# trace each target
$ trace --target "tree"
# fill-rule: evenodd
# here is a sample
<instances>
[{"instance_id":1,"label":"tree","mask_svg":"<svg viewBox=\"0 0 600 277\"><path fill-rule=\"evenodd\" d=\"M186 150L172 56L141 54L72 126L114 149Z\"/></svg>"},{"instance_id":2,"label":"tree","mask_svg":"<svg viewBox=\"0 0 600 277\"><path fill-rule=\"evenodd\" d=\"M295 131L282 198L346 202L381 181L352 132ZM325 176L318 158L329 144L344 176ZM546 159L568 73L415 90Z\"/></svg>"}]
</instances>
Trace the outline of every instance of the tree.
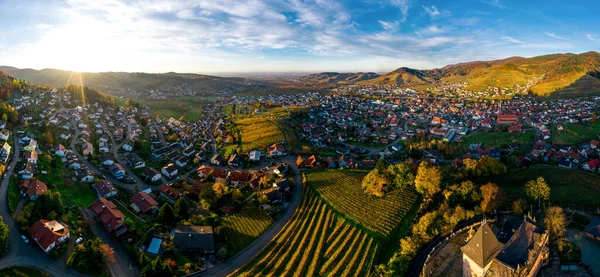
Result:
<instances>
[{"instance_id":1,"label":"tree","mask_svg":"<svg viewBox=\"0 0 600 277\"><path fill-rule=\"evenodd\" d=\"M382 173L386 171L387 170L387 166L385 160L383 159L378 159L376 163L376 165L375 169Z\"/></svg>"},{"instance_id":2,"label":"tree","mask_svg":"<svg viewBox=\"0 0 600 277\"><path fill-rule=\"evenodd\" d=\"M180 197L176 202L174 207L178 218L181 219L187 219L189 216L189 209L187 203L187 201L182 197Z\"/></svg>"},{"instance_id":3,"label":"tree","mask_svg":"<svg viewBox=\"0 0 600 277\"><path fill-rule=\"evenodd\" d=\"M232 199L234 200L238 200L243 198L243 194L240 189L234 189L232 193Z\"/></svg>"},{"instance_id":4,"label":"tree","mask_svg":"<svg viewBox=\"0 0 600 277\"><path fill-rule=\"evenodd\" d=\"M217 199L219 199L228 193L229 193L229 187L223 182L219 182L217 181L212 187L215 192Z\"/></svg>"},{"instance_id":5,"label":"tree","mask_svg":"<svg viewBox=\"0 0 600 277\"><path fill-rule=\"evenodd\" d=\"M175 224L176 220L176 216L175 212L173 208L170 203L166 203L164 204L163 204L159 211L158 216L159 221L163 223L164 224L169 225L171 226Z\"/></svg>"},{"instance_id":6,"label":"tree","mask_svg":"<svg viewBox=\"0 0 600 277\"><path fill-rule=\"evenodd\" d=\"M227 136L226 141L225 139L226 144L231 144L235 143L235 141L234 137L230 135L231 136Z\"/></svg>"},{"instance_id":7,"label":"tree","mask_svg":"<svg viewBox=\"0 0 600 277\"><path fill-rule=\"evenodd\" d=\"M155 257L157 258L144 267L141 271L139 276L142 277L167 276L171 276L171 270L168 264L164 263L160 258L161 257Z\"/></svg>"},{"instance_id":8,"label":"tree","mask_svg":"<svg viewBox=\"0 0 600 277\"><path fill-rule=\"evenodd\" d=\"M0 215L0 252L4 252L8 250L9 233L9 229L8 226L4 223L3 219Z\"/></svg>"},{"instance_id":9,"label":"tree","mask_svg":"<svg viewBox=\"0 0 600 277\"><path fill-rule=\"evenodd\" d=\"M438 168L430 165L426 162L421 162L418 169L417 174L415 181L415 188L419 193L428 197L432 196L441 190L440 186L442 178L442 175Z\"/></svg>"},{"instance_id":10,"label":"tree","mask_svg":"<svg viewBox=\"0 0 600 277\"><path fill-rule=\"evenodd\" d=\"M473 172L476 171L477 167L477 161L473 159L469 158L465 158L463 161L463 163L466 169Z\"/></svg>"},{"instance_id":11,"label":"tree","mask_svg":"<svg viewBox=\"0 0 600 277\"><path fill-rule=\"evenodd\" d=\"M99 244L98 249L102 254L105 260L111 263L115 263L114 250L109 244L104 243L100 245Z\"/></svg>"},{"instance_id":12,"label":"tree","mask_svg":"<svg viewBox=\"0 0 600 277\"><path fill-rule=\"evenodd\" d=\"M506 173L506 166L497 160L488 156L482 156L477 163L477 174L481 176L489 176L502 174Z\"/></svg>"},{"instance_id":13,"label":"tree","mask_svg":"<svg viewBox=\"0 0 600 277\"><path fill-rule=\"evenodd\" d=\"M500 188L494 183L489 182L480 188L482 196L481 207L484 213L489 213L496 209L503 200L504 199L504 195Z\"/></svg>"},{"instance_id":14,"label":"tree","mask_svg":"<svg viewBox=\"0 0 600 277\"><path fill-rule=\"evenodd\" d=\"M2 114L2 115L1 119L6 122L8 121L8 116L6 114Z\"/></svg>"},{"instance_id":15,"label":"tree","mask_svg":"<svg viewBox=\"0 0 600 277\"><path fill-rule=\"evenodd\" d=\"M552 206L547 209L545 213L544 222L548 231L549 229L550 234L554 239L558 239L564 235L566 227L566 216L562 208L557 206Z\"/></svg>"},{"instance_id":16,"label":"tree","mask_svg":"<svg viewBox=\"0 0 600 277\"><path fill-rule=\"evenodd\" d=\"M379 197L381 197L385 194L386 190L386 185L390 184L390 181L386 174L382 173L376 168L367 174L364 178L361 185L365 193Z\"/></svg>"},{"instance_id":17,"label":"tree","mask_svg":"<svg viewBox=\"0 0 600 277\"><path fill-rule=\"evenodd\" d=\"M518 216L522 216L525 212L527 209L527 202L523 199L521 198L515 201L514 201L512 206L513 208L513 213Z\"/></svg>"},{"instance_id":18,"label":"tree","mask_svg":"<svg viewBox=\"0 0 600 277\"><path fill-rule=\"evenodd\" d=\"M414 257L416 254L420 246L421 242L420 242L418 237L413 236L409 236L404 238L400 240L400 254L405 256Z\"/></svg>"},{"instance_id":19,"label":"tree","mask_svg":"<svg viewBox=\"0 0 600 277\"><path fill-rule=\"evenodd\" d=\"M525 186L526 194L531 198L534 200L538 199L538 207L542 208L541 207L541 201L542 199L547 201L550 197L550 188L545 181L543 177L539 177L535 180L531 180L527 182Z\"/></svg>"},{"instance_id":20,"label":"tree","mask_svg":"<svg viewBox=\"0 0 600 277\"><path fill-rule=\"evenodd\" d=\"M390 175L390 179L396 188L403 188L408 186L413 185L415 178L414 174L412 171L412 166L407 163L401 163L397 164L388 166L388 171Z\"/></svg>"}]
</instances>

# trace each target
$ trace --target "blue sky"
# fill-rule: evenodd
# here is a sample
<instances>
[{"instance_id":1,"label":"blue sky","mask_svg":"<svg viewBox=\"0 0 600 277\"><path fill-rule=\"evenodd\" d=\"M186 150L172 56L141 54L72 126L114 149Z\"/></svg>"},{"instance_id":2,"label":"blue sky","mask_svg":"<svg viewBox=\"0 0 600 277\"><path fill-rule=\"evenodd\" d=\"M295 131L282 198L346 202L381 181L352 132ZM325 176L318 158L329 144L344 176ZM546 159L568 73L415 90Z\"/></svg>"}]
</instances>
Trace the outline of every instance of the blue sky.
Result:
<instances>
[{"instance_id":1,"label":"blue sky","mask_svg":"<svg viewBox=\"0 0 600 277\"><path fill-rule=\"evenodd\" d=\"M84 71L195 72L209 73L224 72L273 72L366 71L385 72L404 66L422 69L469 61L568 52L600 51L600 1L471 0L467 1L367 0L362 1L302 0L200 0L193 1L139 0L74 0L48 1L0 0L0 60L0 64L40 69L49 68Z\"/></svg>"}]
</instances>

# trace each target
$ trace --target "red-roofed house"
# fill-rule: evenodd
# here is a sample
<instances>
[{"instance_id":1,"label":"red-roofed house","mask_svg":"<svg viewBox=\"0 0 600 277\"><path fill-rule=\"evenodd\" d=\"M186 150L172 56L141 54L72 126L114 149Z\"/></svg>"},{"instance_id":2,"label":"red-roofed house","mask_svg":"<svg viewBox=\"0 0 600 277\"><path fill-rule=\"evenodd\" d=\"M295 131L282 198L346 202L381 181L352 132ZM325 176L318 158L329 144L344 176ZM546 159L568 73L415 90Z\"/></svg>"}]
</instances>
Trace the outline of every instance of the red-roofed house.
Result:
<instances>
[{"instance_id":1,"label":"red-roofed house","mask_svg":"<svg viewBox=\"0 0 600 277\"><path fill-rule=\"evenodd\" d=\"M101 198L108 198L113 196L117 194L118 190L114 187L114 185L107 180L103 180L99 182L92 185L92 186L97 193L98 197Z\"/></svg>"},{"instance_id":2,"label":"red-roofed house","mask_svg":"<svg viewBox=\"0 0 600 277\"><path fill-rule=\"evenodd\" d=\"M70 233L68 227L63 225L55 220L50 221L43 219L34 223L32 227L29 230L29 232L36 243L47 253L55 247L60 245L70 237Z\"/></svg>"},{"instance_id":3,"label":"red-roofed house","mask_svg":"<svg viewBox=\"0 0 600 277\"><path fill-rule=\"evenodd\" d=\"M504 125L514 125L519 123L519 119L518 119L517 115L511 114L498 114L497 117L497 124Z\"/></svg>"},{"instance_id":4,"label":"red-roofed house","mask_svg":"<svg viewBox=\"0 0 600 277\"><path fill-rule=\"evenodd\" d=\"M597 158L586 163L582 166L583 168L584 169L589 171L594 172L600 164L600 162Z\"/></svg>"},{"instance_id":5,"label":"red-roofed house","mask_svg":"<svg viewBox=\"0 0 600 277\"><path fill-rule=\"evenodd\" d=\"M125 216L117 207L113 202L108 200L104 198L98 198L92 205L92 210L97 217L108 232L117 236L121 235L127 231L126 225L124 224Z\"/></svg>"},{"instance_id":6,"label":"red-roofed house","mask_svg":"<svg viewBox=\"0 0 600 277\"><path fill-rule=\"evenodd\" d=\"M160 195L165 198L168 199L166 200L172 204L174 204L177 200L177 199L183 195L182 192L172 187L171 184L164 184L160 189Z\"/></svg>"},{"instance_id":7,"label":"red-roofed house","mask_svg":"<svg viewBox=\"0 0 600 277\"><path fill-rule=\"evenodd\" d=\"M19 190L21 195L26 198L32 201L36 201L40 195L45 194L47 191L47 186L44 182L37 180L32 181L26 180L22 180L19 185Z\"/></svg>"},{"instance_id":8,"label":"red-roofed house","mask_svg":"<svg viewBox=\"0 0 600 277\"><path fill-rule=\"evenodd\" d=\"M158 202L145 192L138 192L131 197L131 203L132 201L131 207L138 212L145 213L155 213L158 207Z\"/></svg>"}]
</instances>

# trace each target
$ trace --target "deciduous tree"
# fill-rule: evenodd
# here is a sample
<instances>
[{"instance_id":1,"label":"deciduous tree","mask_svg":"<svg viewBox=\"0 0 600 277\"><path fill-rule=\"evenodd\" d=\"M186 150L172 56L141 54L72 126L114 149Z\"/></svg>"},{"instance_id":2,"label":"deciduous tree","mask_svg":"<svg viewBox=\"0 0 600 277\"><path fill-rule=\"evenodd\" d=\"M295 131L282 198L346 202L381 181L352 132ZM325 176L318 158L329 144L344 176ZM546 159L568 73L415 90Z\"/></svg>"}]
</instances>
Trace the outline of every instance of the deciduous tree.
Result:
<instances>
[{"instance_id":1,"label":"deciduous tree","mask_svg":"<svg viewBox=\"0 0 600 277\"><path fill-rule=\"evenodd\" d=\"M526 194L534 200L538 199L538 207L541 207L541 201L542 199L547 201L550 197L550 188L547 184L543 177L539 177L535 180L531 180L527 182L525 186Z\"/></svg>"},{"instance_id":2,"label":"deciduous tree","mask_svg":"<svg viewBox=\"0 0 600 277\"><path fill-rule=\"evenodd\" d=\"M504 199L504 195L500 188L494 183L489 182L481 187L481 192L482 196L481 207L484 213L489 213L496 209L503 200Z\"/></svg>"},{"instance_id":3,"label":"deciduous tree","mask_svg":"<svg viewBox=\"0 0 600 277\"><path fill-rule=\"evenodd\" d=\"M9 233L9 229L8 226L4 223L3 219L0 215L0 252L4 252L8 250Z\"/></svg>"},{"instance_id":4,"label":"deciduous tree","mask_svg":"<svg viewBox=\"0 0 600 277\"><path fill-rule=\"evenodd\" d=\"M422 162L419 166L416 177L415 182L415 186L417 191L423 195L430 197L440 191L440 186L442 178L442 175L438 168L430 165L426 162Z\"/></svg>"},{"instance_id":5,"label":"deciduous tree","mask_svg":"<svg viewBox=\"0 0 600 277\"><path fill-rule=\"evenodd\" d=\"M545 212L544 222L547 230L548 230L553 238L557 239L563 236L565 232L566 228L566 216L562 208L557 206L553 206L548 208Z\"/></svg>"},{"instance_id":6,"label":"deciduous tree","mask_svg":"<svg viewBox=\"0 0 600 277\"><path fill-rule=\"evenodd\" d=\"M412 170L412 166L407 163L400 163L388 166L388 170L392 184L397 188L401 188L409 186L414 184L415 176Z\"/></svg>"},{"instance_id":7,"label":"deciduous tree","mask_svg":"<svg viewBox=\"0 0 600 277\"><path fill-rule=\"evenodd\" d=\"M527 208L527 203L523 198L522 200L521 198L515 201L514 201L512 206L513 208L513 213L518 216L521 216L526 212Z\"/></svg>"}]
</instances>

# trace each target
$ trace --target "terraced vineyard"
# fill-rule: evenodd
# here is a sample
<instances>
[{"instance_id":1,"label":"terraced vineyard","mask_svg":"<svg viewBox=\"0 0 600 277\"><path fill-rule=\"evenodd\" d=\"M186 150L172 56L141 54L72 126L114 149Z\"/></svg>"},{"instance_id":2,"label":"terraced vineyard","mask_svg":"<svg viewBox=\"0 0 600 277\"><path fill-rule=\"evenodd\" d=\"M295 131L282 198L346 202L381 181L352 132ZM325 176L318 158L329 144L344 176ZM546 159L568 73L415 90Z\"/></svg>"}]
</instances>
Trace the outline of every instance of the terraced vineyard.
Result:
<instances>
[{"instance_id":1,"label":"terraced vineyard","mask_svg":"<svg viewBox=\"0 0 600 277\"><path fill-rule=\"evenodd\" d=\"M222 231L226 238L227 238L228 254L232 255L238 252L258 238L272 223L272 218L258 208L247 206L241 212L224 218L222 226Z\"/></svg>"},{"instance_id":2,"label":"terraced vineyard","mask_svg":"<svg viewBox=\"0 0 600 277\"><path fill-rule=\"evenodd\" d=\"M364 193L361 187L361 182L366 173L363 171L352 171L325 170L321 171L312 171L306 173L307 183L326 201L336 210L342 213L352 220L377 233L384 237L389 235L394 228L406 219L405 216L416 202L417 196L416 192L412 189L399 190L391 192L380 198L370 196Z\"/></svg>"},{"instance_id":3,"label":"terraced vineyard","mask_svg":"<svg viewBox=\"0 0 600 277\"><path fill-rule=\"evenodd\" d=\"M280 129L276 124L266 119L260 118L246 118L235 122L240 132L243 151L249 151L253 149L263 149L272 144L285 139L285 138Z\"/></svg>"},{"instance_id":4,"label":"terraced vineyard","mask_svg":"<svg viewBox=\"0 0 600 277\"><path fill-rule=\"evenodd\" d=\"M373 237L350 224L340 217L309 189L305 189L302 202L298 209L292 218L282 230L265 249L245 265L232 274L232 276L367 276L378 249L378 243Z\"/></svg>"}]
</instances>

